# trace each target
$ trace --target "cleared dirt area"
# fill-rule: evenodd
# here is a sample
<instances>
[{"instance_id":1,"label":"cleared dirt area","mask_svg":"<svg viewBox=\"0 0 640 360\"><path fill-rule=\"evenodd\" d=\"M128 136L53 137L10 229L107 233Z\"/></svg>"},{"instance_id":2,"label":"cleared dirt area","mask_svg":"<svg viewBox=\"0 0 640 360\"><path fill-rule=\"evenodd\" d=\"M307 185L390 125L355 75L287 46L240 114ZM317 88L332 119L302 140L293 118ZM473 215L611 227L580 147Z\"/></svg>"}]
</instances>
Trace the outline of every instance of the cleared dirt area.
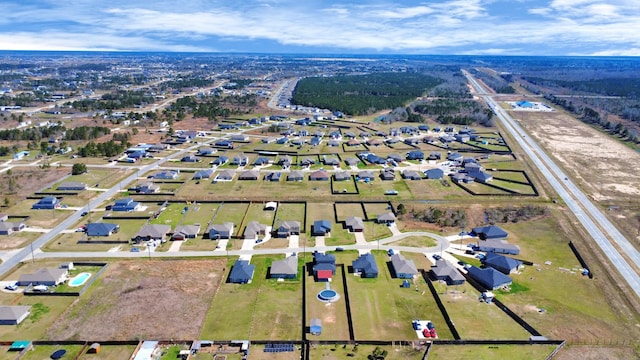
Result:
<instances>
[{"instance_id":1,"label":"cleared dirt area","mask_svg":"<svg viewBox=\"0 0 640 360\"><path fill-rule=\"evenodd\" d=\"M9 171L2 172L0 176L0 193L5 197L9 198L11 204L20 199L39 191L48 185L57 181L70 173L70 168L51 168L43 169L35 166L33 167L17 167L13 168Z\"/></svg>"},{"instance_id":2,"label":"cleared dirt area","mask_svg":"<svg viewBox=\"0 0 640 360\"><path fill-rule=\"evenodd\" d=\"M582 182L588 194L597 201L606 200L614 200L627 201L630 196L640 196L640 184L635 176L640 170L640 154L598 131L582 123L563 112L553 113L529 113L525 114L512 112L513 117L520 120L530 133L552 154L560 161L562 166L570 172L574 177Z\"/></svg>"},{"instance_id":3,"label":"cleared dirt area","mask_svg":"<svg viewBox=\"0 0 640 360\"><path fill-rule=\"evenodd\" d=\"M604 206L622 206L622 211L610 214L609 218L614 221L630 240L634 240L637 246L640 242L639 223L634 220L639 215L640 201L640 183L637 178L640 167L640 154L599 131L584 124L563 112L553 113L512 113L513 117L521 120L521 124L529 131L546 150L556 158L561 166L574 178L589 197Z\"/></svg>"},{"instance_id":4,"label":"cleared dirt area","mask_svg":"<svg viewBox=\"0 0 640 360\"><path fill-rule=\"evenodd\" d=\"M133 339L193 339L198 337L204 316L223 277L224 260L208 260L143 261L111 263L94 288L72 305L48 331L48 338L57 340L82 339L128 340Z\"/></svg>"}]
</instances>

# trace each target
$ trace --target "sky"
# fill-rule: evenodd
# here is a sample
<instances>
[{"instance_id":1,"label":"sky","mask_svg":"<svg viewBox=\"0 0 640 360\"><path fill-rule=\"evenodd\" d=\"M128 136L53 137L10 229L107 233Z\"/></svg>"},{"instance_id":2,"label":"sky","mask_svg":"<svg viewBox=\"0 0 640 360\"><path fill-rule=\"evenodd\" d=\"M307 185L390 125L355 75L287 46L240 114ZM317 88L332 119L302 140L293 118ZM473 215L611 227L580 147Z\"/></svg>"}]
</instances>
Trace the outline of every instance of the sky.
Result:
<instances>
[{"instance_id":1,"label":"sky","mask_svg":"<svg viewBox=\"0 0 640 360\"><path fill-rule=\"evenodd\" d=\"M434 0L428 1L346 0L127 0L0 0L0 50L142 51L364 54L519 55L640 56L640 7L637 0Z\"/></svg>"}]
</instances>

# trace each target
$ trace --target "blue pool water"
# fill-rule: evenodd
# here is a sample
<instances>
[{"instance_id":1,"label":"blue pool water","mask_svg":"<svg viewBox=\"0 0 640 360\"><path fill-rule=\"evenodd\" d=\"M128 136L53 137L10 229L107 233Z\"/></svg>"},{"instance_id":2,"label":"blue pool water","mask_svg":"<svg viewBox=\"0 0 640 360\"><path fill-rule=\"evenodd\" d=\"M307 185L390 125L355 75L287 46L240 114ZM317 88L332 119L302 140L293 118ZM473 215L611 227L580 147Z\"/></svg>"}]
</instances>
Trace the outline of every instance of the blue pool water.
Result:
<instances>
[{"instance_id":1,"label":"blue pool water","mask_svg":"<svg viewBox=\"0 0 640 360\"><path fill-rule=\"evenodd\" d=\"M84 284L89 278L92 274L85 272L77 275L68 282L69 286L74 287L80 286Z\"/></svg>"},{"instance_id":2,"label":"blue pool water","mask_svg":"<svg viewBox=\"0 0 640 360\"><path fill-rule=\"evenodd\" d=\"M336 291L330 289L327 289L320 291L317 296L319 301L328 302L333 302L337 301L340 297Z\"/></svg>"}]
</instances>

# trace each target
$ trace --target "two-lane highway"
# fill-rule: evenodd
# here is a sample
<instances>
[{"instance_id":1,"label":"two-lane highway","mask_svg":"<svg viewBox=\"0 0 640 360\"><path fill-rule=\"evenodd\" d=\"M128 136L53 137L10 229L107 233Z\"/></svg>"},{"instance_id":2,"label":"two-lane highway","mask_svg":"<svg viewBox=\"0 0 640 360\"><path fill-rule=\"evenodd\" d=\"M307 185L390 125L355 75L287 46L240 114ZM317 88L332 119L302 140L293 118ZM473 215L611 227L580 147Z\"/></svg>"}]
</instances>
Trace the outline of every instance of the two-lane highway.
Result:
<instances>
[{"instance_id":1,"label":"two-lane highway","mask_svg":"<svg viewBox=\"0 0 640 360\"><path fill-rule=\"evenodd\" d=\"M522 128L483 88L468 72L462 71L476 91L486 102L500 120L504 127L514 138L547 180L567 205L614 266L628 283L634 292L640 297L640 277L635 267L640 265L640 253L615 227L606 217L584 194L553 161L546 153ZM624 252L624 256L618 250L611 240Z\"/></svg>"}]
</instances>

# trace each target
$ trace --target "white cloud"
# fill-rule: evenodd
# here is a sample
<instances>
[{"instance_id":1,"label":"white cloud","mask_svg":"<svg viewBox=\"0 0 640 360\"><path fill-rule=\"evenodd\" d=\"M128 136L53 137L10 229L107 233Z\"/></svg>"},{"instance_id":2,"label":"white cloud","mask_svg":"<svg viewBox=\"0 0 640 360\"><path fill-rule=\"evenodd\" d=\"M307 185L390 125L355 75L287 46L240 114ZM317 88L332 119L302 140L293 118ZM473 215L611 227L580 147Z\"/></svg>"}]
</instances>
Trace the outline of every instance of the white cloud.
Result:
<instances>
[{"instance_id":1,"label":"white cloud","mask_svg":"<svg viewBox=\"0 0 640 360\"><path fill-rule=\"evenodd\" d=\"M250 0L234 3L226 1L192 0L178 4L170 0L139 1L111 0L107 3L95 0L55 1L44 7L11 3L0 20L0 49L74 49L171 50L176 51L209 50L191 44L212 42L224 46L224 40L269 40L285 45L324 47L348 50L368 50L423 53L452 51L494 54L516 52L538 54L545 52L565 53L577 49L589 49L594 52L600 49L640 48L640 31L631 31L640 25L640 10L633 6L636 0L554 0L545 8L537 1L524 1L522 5L532 4L528 14L524 12L512 15L492 11L493 0L448 0L398 6L383 0L351 2L316 2L285 0Z\"/></svg>"}]
</instances>

